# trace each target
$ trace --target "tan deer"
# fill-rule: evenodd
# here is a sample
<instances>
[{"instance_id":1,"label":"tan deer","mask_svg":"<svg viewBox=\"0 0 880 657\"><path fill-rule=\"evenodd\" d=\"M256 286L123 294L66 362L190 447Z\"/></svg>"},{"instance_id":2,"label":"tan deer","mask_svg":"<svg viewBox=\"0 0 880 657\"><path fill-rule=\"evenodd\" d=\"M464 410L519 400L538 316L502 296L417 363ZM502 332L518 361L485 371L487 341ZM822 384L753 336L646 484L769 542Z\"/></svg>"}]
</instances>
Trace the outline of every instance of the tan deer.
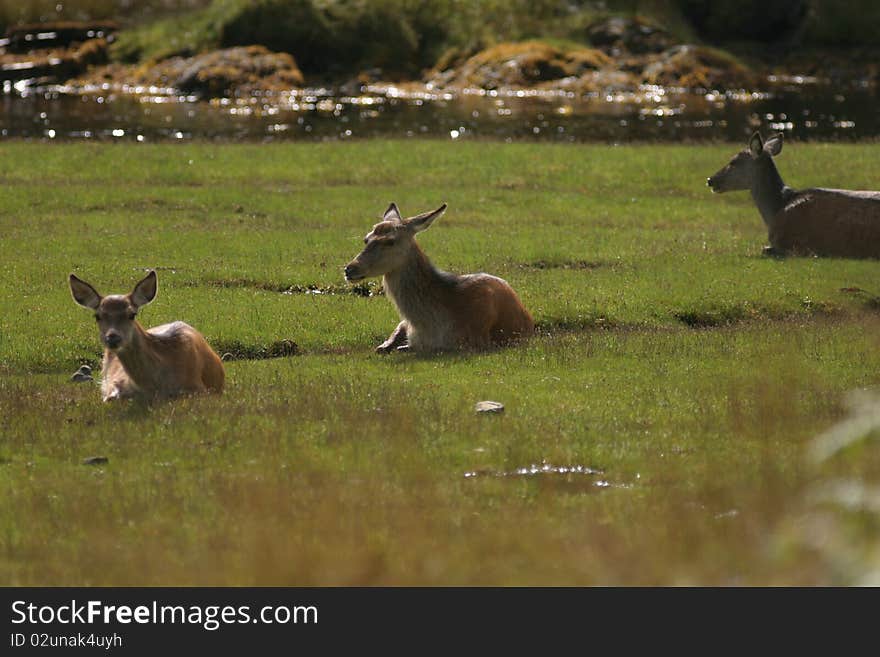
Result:
<instances>
[{"instance_id":1,"label":"tan deer","mask_svg":"<svg viewBox=\"0 0 880 657\"><path fill-rule=\"evenodd\" d=\"M392 350L435 351L462 348L486 348L529 336L534 332L533 320L510 285L500 278L484 273L458 275L441 271L434 267L415 240L416 234L428 228L447 208L446 203L434 211L403 219L396 205L392 203L385 212L383 218L364 239L366 246L345 268L345 278L350 282L374 276L383 276L383 289L398 309L401 321L390 337L375 349L381 354Z\"/></svg>"},{"instance_id":2,"label":"tan deer","mask_svg":"<svg viewBox=\"0 0 880 657\"><path fill-rule=\"evenodd\" d=\"M209 391L218 392L224 387L225 375L222 362L200 333L188 324L179 321L145 330L136 319L139 310L155 298L158 290L157 274L152 271L134 287L130 294L102 296L90 285L73 274L68 279L74 300L80 305L94 311L104 352L102 367L102 398L105 402L123 398L139 397L146 400L171 397L181 394Z\"/></svg>"},{"instance_id":3,"label":"tan deer","mask_svg":"<svg viewBox=\"0 0 880 657\"><path fill-rule=\"evenodd\" d=\"M796 254L860 258L880 258L880 192L816 188L796 190L784 185L773 160L782 150L783 136L781 132L764 141L757 131L752 137L747 148L733 157L727 165L706 181L713 192L749 190L768 229L770 246L763 250L768 255Z\"/></svg>"}]
</instances>

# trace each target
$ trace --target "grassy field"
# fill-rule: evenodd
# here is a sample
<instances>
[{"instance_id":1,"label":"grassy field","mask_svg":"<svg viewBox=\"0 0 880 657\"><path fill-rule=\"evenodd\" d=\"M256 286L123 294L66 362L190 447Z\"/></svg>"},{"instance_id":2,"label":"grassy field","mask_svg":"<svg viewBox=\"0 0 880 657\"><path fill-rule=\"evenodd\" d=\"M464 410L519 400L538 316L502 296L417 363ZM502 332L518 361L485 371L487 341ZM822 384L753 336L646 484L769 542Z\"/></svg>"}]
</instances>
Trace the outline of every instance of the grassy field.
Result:
<instances>
[{"instance_id":1,"label":"grassy field","mask_svg":"<svg viewBox=\"0 0 880 657\"><path fill-rule=\"evenodd\" d=\"M0 274L0 585L670 584L845 584L872 581L880 572L880 520L874 512L824 495L833 484L870 485L880 480L880 454L867 443L817 466L805 456L811 439L845 416L844 392L880 382L880 261L763 258L765 231L748 195L711 196L704 181L734 153L736 146L571 146L411 141L286 145L128 145L5 143L0 146ZM396 326L396 313L376 282L354 294L342 279L341 267L360 250L362 237L392 199L409 215L449 202L447 214L418 239L437 265L455 271L490 271L512 283L540 326L540 335L525 346L483 354L377 356L371 350ZM199 328L220 353L228 353L226 394L155 405L101 405L97 386L68 382L77 365L100 358L93 318L71 300L65 277L72 270L105 293L127 292L149 267L159 269L159 298L141 314L146 326L181 318ZM880 164L878 146L792 145L778 161L788 184L876 188ZM477 417L472 405L487 398L507 405L503 416ZM296 356L259 360L286 344L298 344ZM83 465L85 457L109 458L104 466Z\"/></svg>"}]
</instances>

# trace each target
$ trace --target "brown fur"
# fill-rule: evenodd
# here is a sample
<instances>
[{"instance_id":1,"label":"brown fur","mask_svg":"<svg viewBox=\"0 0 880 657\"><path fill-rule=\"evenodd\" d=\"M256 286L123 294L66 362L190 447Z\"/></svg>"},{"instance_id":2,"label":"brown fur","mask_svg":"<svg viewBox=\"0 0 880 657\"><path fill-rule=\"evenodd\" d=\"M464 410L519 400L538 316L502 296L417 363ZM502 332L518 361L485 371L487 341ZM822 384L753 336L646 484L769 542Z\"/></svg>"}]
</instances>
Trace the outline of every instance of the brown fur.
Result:
<instances>
[{"instance_id":1,"label":"brown fur","mask_svg":"<svg viewBox=\"0 0 880 657\"><path fill-rule=\"evenodd\" d=\"M188 393L221 392L225 382L225 371L221 360L197 330L181 321L146 330L135 320L133 343L129 347L116 353L105 348L102 366L102 399L107 401L117 398L142 397L147 399L172 397Z\"/></svg>"},{"instance_id":2,"label":"brown fur","mask_svg":"<svg viewBox=\"0 0 880 657\"><path fill-rule=\"evenodd\" d=\"M749 141L748 148L734 155L725 167L706 180L713 192L721 193L748 189L767 227L770 246L764 253L777 254L810 255L861 258L880 258L880 192L816 188L797 191L785 185L773 160L782 152L784 135L779 132L765 141L757 131Z\"/></svg>"},{"instance_id":3,"label":"brown fur","mask_svg":"<svg viewBox=\"0 0 880 657\"><path fill-rule=\"evenodd\" d=\"M769 242L774 249L784 253L799 253L826 256L861 258L880 258L880 192L862 192L827 189L809 189L795 192L782 211L777 214L769 229Z\"/></svg>"},{"instance_id":4,"label":"brown fur","mask_svg":"<svg viewBox=\"0 0 880 657\"><path fill-rule=\"evenodd\" d=\"M225 374L221 360L198 331L184 322L175 322L145 330L135 318L139 310L154 299L159 289L155 272L151 272L127 295L111 295L103 297L90 285L71 274L69 283L74 299L78 304L94 311L101 340L105 347L102 365L102 400L107 401L122 398L138 397L147 400L171 397L186 393L219 392L224 388Z\"/></svg>"},{"instance_id":5,"label":"brown fur","mask_svg":"<svg viewBox=\"0 0 880 657\"><path fill-rule=\"evenodd\" d=\"M502 279L485 273L457 275L436 270L418 245L414 241L410 259L400 270L384 274L383 283L388 295L395 304L403 321L410 347L417 350L441 350L465 347L479 349L506 344L513 340L530 336L534 331L533 320L510 285Z\"/></svg>"},{"instance_id":6,"label":"brown fur","mask_svg":"<svg viewBox=\"0 0 880 657\"><path fill-rule=\"evenodd\" d=\"M469 348L483 349L533 335L534 322L515 292L506 281L485 273L458 275L440 271L433 266L415 240L415 233L428 227L430 223L445 211L445 205L436 211L403 220L393 203L386 212L384 221L376 225L365 239L366 247L346 268L346 279L352 280L381 275L386 293L398 309L402 321L388 339L376 348L380 352L401 349L429 351Z\"/></svg>"}]
</instances>

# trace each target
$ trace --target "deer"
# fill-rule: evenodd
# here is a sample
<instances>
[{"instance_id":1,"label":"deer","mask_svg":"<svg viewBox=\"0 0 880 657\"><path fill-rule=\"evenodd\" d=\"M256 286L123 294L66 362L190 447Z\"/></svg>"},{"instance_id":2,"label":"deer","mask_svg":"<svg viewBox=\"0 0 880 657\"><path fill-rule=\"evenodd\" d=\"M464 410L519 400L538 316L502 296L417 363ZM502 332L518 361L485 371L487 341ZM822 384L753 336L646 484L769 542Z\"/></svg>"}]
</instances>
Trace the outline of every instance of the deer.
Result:
<instances>
[{"instance_id":1,"label":"deer","mask_svg":"<svg viewBox=\"0 0 880 657\"><path fill-rule=\"evenodd\" d=\"M384 291L398 310L401 321L391 335L374 350L378 353L397 351L431 352L461 349L482 349L509 344L534 334L534 321L511 286L504 279L485 273L460 275L439 270L430 261L415 239L416 234L429 228L447 209L446 203L435 210L404 219L395 203L391 203L381 219L364 238L365 247L344 269L345 279L350 283L370 277L382 276Z\"/></svg>"},{"instance_id":2,"label":"deer","mask_svg":"<svg viewBox=\"0 0 880 657\"><path fill-rule=\"evenodd\" d=\"M224 388L225 374L221 359L197 330L182 321L177 321L145 330L136 319L140 309L154 300L158 292L157 272L151 270L134 288L130 294L101 296L93 286L70 273L69 285L74 301L79 305L93 311L103 347L101 392L103 402L134 398L148 401L191 393L220 392Z\"/></svg>"},{"instance_id":3,"label":"deer","mask_svg":"<svg viewBox=\"0 0 880 657\"><path fill-rule=\"evenodd\" d=\"M734 156L725 167L707 179L707 184L714 193L743 190L749 190L768 230L770 245L764 248L765 255L775 256L792 255L807 255L858 258L880 258L880 192L817 188L797 190L786 186L777 169L773 158L781 153L783 145L783 133L777 133L764 141L759 132L755 132L745 149Z\"/></svg>"}]
</instances>

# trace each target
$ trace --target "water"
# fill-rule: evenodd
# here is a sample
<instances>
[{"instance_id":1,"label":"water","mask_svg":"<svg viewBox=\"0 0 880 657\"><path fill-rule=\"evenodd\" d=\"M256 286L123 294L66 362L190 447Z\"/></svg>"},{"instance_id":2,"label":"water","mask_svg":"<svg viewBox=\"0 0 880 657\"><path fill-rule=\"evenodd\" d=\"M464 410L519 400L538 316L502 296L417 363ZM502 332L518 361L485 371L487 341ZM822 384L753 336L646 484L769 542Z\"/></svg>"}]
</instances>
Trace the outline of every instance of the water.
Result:
<instances>
[{"instance_id":1,"label":"water","mask_svg":"<svg viewBox=\"0 0 880 657\"><path fill-rule=\"evenodd\" d=\"M370 138L414 138L518 140L554 142L597 142L710 140L741 141L755 130L782 130L795 139L843 141L880 138L880 114L876 89L855 83L843 89L795 78L784 83L776 81L771 92L707 92L691 94L650 87L634 93L580 97L552 92L466 92L455 96L427 91L409 93L387 86L368 87L349 95L330 89L306 90L289 95L206 102L190 97L167 95L167 90L145 88L140 96L98 88L82 95L58 86L27 90L22 94L8 88L0 97L0 137L46 140L167 141L195 139L229 141L313 141Z\"/></svg>"}]
</instances>

